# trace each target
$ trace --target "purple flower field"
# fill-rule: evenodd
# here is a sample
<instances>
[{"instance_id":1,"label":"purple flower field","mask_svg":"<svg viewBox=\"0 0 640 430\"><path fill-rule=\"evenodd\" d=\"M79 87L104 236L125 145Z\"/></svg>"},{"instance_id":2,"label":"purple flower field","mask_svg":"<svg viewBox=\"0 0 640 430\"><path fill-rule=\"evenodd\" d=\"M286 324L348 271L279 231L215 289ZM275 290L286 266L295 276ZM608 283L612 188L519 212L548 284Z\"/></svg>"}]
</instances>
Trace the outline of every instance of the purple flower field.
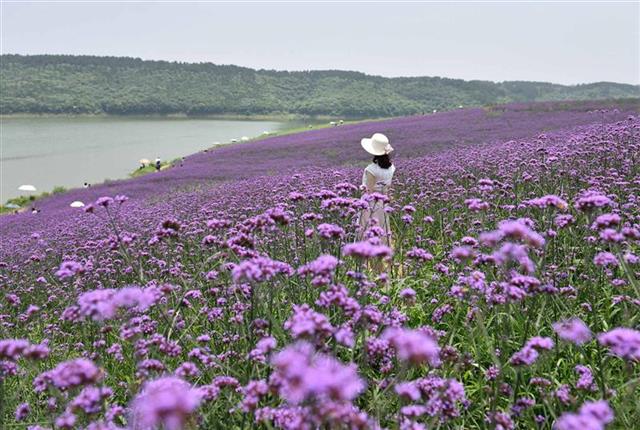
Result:
<instances>
[{"instance_id":1,"label":"purple flower field","mask_svg":"<svg viewBox=\"0 0 640 430\"><path fill-rule=\"evenodd\" d=\"M362 429L632 429L640 419L640 122L637 103L594 103L514 105L370 122L272 138L217 149L187 157L182 165L159 173L73 191L35 202L42 212L0 216L0 428L64 429L327 428ZM358 140L375 132L387 133L395 148L397 171L390 195L363 195L358 186L367 157L360 149ZM358 232L357 216L374 201L385 201L391 218L393 250L384 245L378 225ZM68 207L76 199L89 204L82 209Z\"/></svg>"}]
</instances>

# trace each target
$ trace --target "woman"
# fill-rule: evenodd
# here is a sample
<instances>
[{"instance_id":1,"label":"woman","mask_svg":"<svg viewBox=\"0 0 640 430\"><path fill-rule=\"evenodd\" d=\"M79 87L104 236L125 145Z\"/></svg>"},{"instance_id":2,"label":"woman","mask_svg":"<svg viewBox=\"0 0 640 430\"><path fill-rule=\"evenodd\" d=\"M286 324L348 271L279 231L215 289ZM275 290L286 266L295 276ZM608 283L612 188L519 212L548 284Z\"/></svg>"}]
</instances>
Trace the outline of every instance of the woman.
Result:
<instances>
[{"instance_id":1,"label":"woman","mask_svg":"<svg viewBox=\"0 0 640 430\"><path fill-rule=\"evenodd\" d=\"M374 156L373 162L366 167L363 173L362 184L367 194L376 193L387 195L395 171L395 167L392 163L389 154L393 151L393 147L389 143L388 139L384 134L376 133L370 138L361 139L361 145L366 151ZM384 210L385 203L379 198L374 198L369 200L369 209L363 211L360 216L359 223L362 235L371 226L371 219L375 219L377 224L384 232L384 236L381 238L383 243L390 247L391 241L391 232L388 214Z\"/></svg>"}]
</instances>

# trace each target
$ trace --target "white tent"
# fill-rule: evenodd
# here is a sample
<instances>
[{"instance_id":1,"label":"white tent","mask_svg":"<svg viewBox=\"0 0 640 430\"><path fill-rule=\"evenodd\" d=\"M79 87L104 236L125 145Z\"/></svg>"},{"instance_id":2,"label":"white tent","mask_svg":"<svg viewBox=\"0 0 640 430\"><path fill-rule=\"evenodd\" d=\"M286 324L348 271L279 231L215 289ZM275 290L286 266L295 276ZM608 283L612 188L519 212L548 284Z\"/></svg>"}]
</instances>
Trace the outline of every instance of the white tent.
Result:
<instances>
[{"instance_id":1,"label":"white tent","mask_svg":"<svg viewBox=\"0 0 640 430\"><path fill-rule=\"evenodd\" d=\"M32 185L28 185L22 185L18 187L18 190L21 191L34 192L36 191L36 187Z\"/></svg>"}]
</instances>

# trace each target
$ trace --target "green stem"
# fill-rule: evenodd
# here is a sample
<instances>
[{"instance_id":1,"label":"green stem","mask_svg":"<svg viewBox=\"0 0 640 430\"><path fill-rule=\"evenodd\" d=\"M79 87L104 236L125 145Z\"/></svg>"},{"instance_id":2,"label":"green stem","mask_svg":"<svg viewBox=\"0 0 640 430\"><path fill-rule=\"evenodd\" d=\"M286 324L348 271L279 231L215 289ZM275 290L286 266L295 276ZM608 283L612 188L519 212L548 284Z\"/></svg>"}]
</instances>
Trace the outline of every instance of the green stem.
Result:
<instances>
[{"instance_id":1,"label":"green stem","mask_svg":"<svg viewBox=\"0 0 640 430\"><path fill-rule=\"evenodd\" d=\"M0 377L0 429L4 429L4 406L5 402L4 389L4 378L1 374Z\"/></svg>"}]
</instances>

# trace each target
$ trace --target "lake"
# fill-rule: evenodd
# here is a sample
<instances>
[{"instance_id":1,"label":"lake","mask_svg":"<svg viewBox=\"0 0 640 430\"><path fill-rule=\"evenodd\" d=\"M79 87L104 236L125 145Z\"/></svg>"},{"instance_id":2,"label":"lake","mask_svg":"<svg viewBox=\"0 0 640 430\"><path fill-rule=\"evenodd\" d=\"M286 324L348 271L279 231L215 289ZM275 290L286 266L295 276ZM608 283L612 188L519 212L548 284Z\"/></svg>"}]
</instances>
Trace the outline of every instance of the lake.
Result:
<instances>
[{"instance_id":1,"label":"lake","mask_svg":"<svg viewBox=\"0 0 640 430\"><path fill-rule=\"evenodd\" d=\"M177 118L58 117L42 117L14 118L1 118L0 149L0 204L9 199L26 193L18 190L19 185L30 184L37 188L37 193L52 190L54 186L62 186L67 188L80 187L86 182L91 184L110 179L124 178L139 167L139 160L145 158L153 162L157 156L166 161L194 153L212 146L217 142L226 143L244 136L253 137L260 135L265 131L275 131L302 125L301 123L287 122Z\"/></svg>"}]
</instances>

